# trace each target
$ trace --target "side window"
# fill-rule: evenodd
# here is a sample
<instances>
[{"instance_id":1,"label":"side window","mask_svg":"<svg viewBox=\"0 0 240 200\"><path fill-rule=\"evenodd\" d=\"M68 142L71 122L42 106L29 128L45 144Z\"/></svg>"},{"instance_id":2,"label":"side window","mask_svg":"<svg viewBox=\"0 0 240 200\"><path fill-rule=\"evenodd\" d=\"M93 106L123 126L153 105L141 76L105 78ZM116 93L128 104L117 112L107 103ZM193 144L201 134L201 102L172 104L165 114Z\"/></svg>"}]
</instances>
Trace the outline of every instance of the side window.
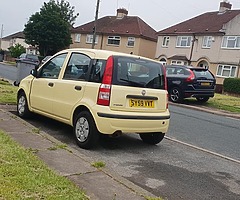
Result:
<instances>
[{"instance_id":1,"label":"side window","mask_svg":"<svg viewBox=\"0 0 240 200\"><path fill-rule=\"evenodd\" d=\"M59 75L61 69L66 58L67 54L68 53L64 53L64 54L59 55L55 57L50 60L40 69L38 77L41 78L50 78L57 79Z\"/></svg>"},{"instance_id":2,"label":"side window","mask_svg":"<svg viewBox=\"0 0 240 200\"><path fill-rule=\"evenodd\" d=\"M76 80L86 80L87 76L87 71L88 73L89 66L91 59L87 56L83 54L77 53L72 53L71 57L65 70L63 79Z\"/></svg>"},{"instance_id":3,"label":"side window","mask_svg":"<svg viewBox=\"0 0 240 200\"><path fill-rule=\"evenodd\" d=\"M102 79L106 63L106 60L94 60L93 65L90 76L90 81L93 82L101 83L102 81Z\"/></svg>"}]
</instances>

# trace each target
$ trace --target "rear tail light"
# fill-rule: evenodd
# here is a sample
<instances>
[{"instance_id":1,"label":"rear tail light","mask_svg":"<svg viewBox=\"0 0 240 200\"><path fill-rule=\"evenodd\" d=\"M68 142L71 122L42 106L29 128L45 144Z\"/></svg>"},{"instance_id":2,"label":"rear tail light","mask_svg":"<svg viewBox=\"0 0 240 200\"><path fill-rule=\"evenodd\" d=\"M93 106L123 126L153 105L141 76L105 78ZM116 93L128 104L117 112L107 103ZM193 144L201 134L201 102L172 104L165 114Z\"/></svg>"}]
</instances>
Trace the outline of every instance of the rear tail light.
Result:
<instances>
[{"instance_id":1,"label":"rear tail light","mask_svg":"<svg viewBox=\"0 0 240 200\"><path fill-rule=\"evenodd\" d=\"M110 102L111 88L113 72L113 64L114 66L113 58L114 57L110 56L107 61L106 63L106 67L104 72L103 77L102 83L99 88L97 103L99 105L109 106Z\"/></svg>"},{"instance_id":2,"label":"rear tail light","mask_svg":"<svg viewBox=\"0 0 240 200\"><path fill-rule=\"evenodd\" d=\"M190 74L187 78L186 81L189 82L193 81L195 77L195 76L192 70L189 70Z\"/></svg>"}]
</instances>

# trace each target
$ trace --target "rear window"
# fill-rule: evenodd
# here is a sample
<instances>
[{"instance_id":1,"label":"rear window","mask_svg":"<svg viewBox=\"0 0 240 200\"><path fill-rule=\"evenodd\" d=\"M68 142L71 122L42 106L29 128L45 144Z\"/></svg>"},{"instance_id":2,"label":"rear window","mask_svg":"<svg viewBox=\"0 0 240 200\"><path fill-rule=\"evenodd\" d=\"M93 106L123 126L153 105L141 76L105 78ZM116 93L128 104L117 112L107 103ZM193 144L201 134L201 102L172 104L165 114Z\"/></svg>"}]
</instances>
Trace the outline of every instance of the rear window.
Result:
<instances>
[{"instance_id":1,"label":"rear window","mask_svg":"<svg viewBox=\"0 0 240 200\"><path fill-rule=\"evenodd\" d=\"M193 70L194 74L195 74L196 78L199 78L203 77L209 79L213 79L214 78L212 74L207 70Z\"/></svg>"},{"instance_id":2,"label":"rear window","mask_svg":"<svg viewBox=\"0 0 240 200\"><path fill-rule=\"evenodd\" d=\"M36 60L38 60L38 56L36 55L31 54L27 54L27 56L25 56L29 59Z\"/></svg>"},{"instance_id":3,"label":"rear window","mask_svg":"<svg viewBox=\"0 0 240 200\"><path fill-rule=\"evenodd\" d=\"M139 58L125 57L114 57L114 65L113 84L118 85L122 85L136 87L142 87L158 89L164 89L165 80L164 75L163 66L159 63Z\"/></svg>"}]
</instances>

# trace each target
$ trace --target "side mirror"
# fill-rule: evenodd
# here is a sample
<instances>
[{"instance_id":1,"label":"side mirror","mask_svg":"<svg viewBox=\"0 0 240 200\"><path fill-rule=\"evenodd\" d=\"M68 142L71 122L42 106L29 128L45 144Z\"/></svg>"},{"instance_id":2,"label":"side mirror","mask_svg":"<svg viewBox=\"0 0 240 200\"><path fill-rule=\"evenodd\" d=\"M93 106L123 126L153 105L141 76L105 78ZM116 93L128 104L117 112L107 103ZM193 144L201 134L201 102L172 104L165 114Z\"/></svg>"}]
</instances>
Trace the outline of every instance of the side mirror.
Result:
<instances>
[{"instance_id":1,"label":"side mirror","mask_svg":"<svg viewBox=\"0 0 240 200\"><path fill-rule=\"evenodd\" d=\"M36 69L32 69L30 72L30 74L34 76L35 77L37 77L37 69L35 68Z\"/></svg>"}]
</instances>

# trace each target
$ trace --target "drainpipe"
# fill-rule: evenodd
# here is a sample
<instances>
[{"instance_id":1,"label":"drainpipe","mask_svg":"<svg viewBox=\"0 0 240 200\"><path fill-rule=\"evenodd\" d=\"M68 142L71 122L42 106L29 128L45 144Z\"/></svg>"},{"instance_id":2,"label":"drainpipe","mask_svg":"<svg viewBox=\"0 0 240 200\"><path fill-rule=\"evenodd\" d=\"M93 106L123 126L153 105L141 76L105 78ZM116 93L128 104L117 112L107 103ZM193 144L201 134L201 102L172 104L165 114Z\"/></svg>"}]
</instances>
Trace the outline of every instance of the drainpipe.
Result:
<instances>
[{"instance_id":1,"label":"drainpipe","mask_svg":"<svg viewBox=\"0 0 240 200\"><path fill-rule=\"evenodd\" d=\"M189 66L192 59L193 52L195 40L196 42L197 40L195 36L195 35L194 33L193 38L190 52L189 61Z\"/></svg>"}]
</instances>

